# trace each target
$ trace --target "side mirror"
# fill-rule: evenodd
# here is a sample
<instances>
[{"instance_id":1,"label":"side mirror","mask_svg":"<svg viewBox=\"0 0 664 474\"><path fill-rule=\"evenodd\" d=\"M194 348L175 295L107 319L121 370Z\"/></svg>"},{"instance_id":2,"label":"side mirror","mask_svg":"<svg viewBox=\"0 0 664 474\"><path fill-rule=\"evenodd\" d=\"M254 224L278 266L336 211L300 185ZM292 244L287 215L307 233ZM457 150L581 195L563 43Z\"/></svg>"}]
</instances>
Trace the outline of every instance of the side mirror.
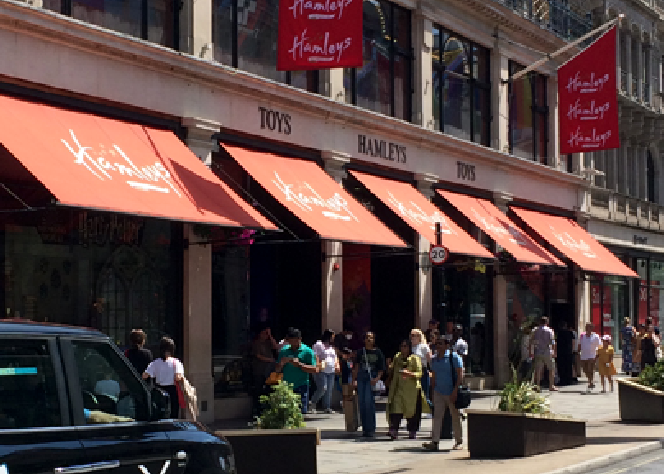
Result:
<instances>
[{"instance_id":1,"label":"side mirror","mask_svg":"<svg viewBox=\"0 0 664 474\"><path fill-rule=\"evenodd\" d=\"M151 391L151 420L154 421L170 418L171 408L171 403L170 398L167 392L159 388L154 387Z\"/></svg>"}]
</instances>

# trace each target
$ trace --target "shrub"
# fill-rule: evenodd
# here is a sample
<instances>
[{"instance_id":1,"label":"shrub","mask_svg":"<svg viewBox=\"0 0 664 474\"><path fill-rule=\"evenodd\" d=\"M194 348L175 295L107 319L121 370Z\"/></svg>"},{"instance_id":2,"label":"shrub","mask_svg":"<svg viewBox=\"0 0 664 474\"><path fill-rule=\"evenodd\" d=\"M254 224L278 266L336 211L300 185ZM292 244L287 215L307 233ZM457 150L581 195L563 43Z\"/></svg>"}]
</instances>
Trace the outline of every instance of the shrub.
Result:
<instances>
[{"instance_id":1,"label":"shrub","mask_svg":"<svg viewBox=\"0 0 664 474\"><path fill-rule=\"evenodd\" d=\"M525 381L519 382L516 370L512 369L513 376L511 381L507 383L500 393L500 398L498 408L501 411L516 413L547 414L551 414L548 398L538 393L537 388L531 383Z\"/></svg>"},{"instance_id":2,"label":"shrub","mask_svg":"<svg viewBox=\"0 0 664 474\"><path fill-rule=\"evenodd\" d=\"M269 429L288 429L305 427L301 410L301 397L292 391L292 385L282 381L272 387L272 392L268 395L261 395L260 402L266 406L256 421L256 425L260 428Z\"/></svg>"},{"instance_id":3,"label":"shrub","mask_svg":"<svg viewBox=\"0 0 664 474\"><path fill-rule=\"evenodd\" d=\"M648 366L642 370L639 376L639 383L657 390L664 391L664 360L656 362L655 366Z\"/></svg>"}]
</instances>

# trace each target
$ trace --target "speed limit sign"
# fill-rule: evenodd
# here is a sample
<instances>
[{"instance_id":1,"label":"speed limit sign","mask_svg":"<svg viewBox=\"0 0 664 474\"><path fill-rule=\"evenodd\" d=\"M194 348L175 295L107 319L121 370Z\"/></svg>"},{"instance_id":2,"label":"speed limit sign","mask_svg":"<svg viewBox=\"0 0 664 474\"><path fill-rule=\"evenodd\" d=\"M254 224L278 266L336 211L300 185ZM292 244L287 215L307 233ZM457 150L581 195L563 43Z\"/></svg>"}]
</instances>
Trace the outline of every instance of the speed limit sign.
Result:
<instances>
[{"instance_id":1,"label":"speed limit sign","mask_svg":"<svg viewBox=\"0 0 664 474\"><path fill-rule=\"evenodd\" d=\"M440 265L444 263L448 259L449 255L448 250L444 246L440 245L432 245L430 249L429 256L431 263L435 265Z\"/></svg>"}]
</instances>

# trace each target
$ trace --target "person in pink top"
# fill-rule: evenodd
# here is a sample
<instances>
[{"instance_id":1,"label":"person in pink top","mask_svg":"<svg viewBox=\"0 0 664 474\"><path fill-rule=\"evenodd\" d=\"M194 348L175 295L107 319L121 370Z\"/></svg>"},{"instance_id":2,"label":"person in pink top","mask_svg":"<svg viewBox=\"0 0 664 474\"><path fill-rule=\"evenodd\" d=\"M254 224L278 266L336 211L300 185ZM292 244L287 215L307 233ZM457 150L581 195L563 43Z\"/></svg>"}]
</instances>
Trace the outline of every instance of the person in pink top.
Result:
<instances>
[{"instance_id":1,"label":"person in pink top","mask_svg":"<svg viewBox=\"0 0 664 474\"><path fill-rule=\"evenodd\" d=\"M599 335L593 331L593 324L589 322L585 325L586 331L579 336L579 351L582 368L588 380L587 394L594 388L594 373L597 356L597 351L602 345Z\"/></svg>"}]
</instances>

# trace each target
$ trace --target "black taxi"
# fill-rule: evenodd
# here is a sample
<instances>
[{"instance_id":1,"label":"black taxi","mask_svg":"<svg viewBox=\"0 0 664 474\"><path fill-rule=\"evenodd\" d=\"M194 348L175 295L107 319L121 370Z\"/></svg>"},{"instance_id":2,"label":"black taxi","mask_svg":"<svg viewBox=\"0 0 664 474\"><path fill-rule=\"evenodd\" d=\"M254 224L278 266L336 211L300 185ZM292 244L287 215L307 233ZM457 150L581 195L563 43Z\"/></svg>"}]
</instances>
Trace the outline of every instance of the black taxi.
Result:
<instances>
[{"instance_id":1,"label":"black taxi","mask_svg":"<svg viewBox=\"0 0 664 474\"><path fill-rule=\"evenodd\" d=\"M207 431L203 424L164 418L170 407L168 395L156 388L150 389L108 337L93 330L32 323L0 320L0 474L80 474L84 473L145 474L235 474L233 452L227 441Z\"/></svg>"}]
</instances>

